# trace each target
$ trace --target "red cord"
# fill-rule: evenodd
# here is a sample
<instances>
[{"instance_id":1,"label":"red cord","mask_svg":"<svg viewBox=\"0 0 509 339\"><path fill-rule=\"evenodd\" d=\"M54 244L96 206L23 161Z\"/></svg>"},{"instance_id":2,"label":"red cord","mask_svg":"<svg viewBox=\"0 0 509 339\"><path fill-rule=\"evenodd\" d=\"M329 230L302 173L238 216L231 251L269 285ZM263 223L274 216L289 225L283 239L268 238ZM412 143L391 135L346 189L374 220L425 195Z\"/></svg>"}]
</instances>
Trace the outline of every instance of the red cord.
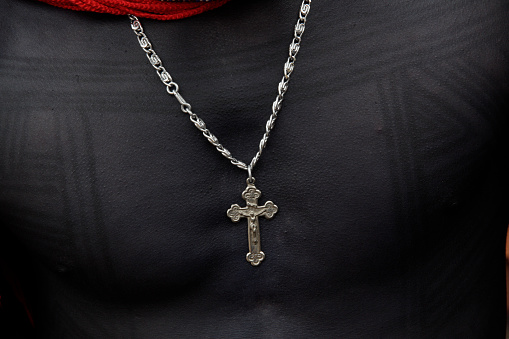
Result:
<instances>
[{"instance_id":1,"label":"red cord","mask_svg":"<svg viewBox=\"0 0 509 339\"><path fill-rule=\"evenodd\" d=\"M140 17L163 20L171 20L180 19L199 14L205 11L217 8L230 0L225 0L197 1L175 2L156 0L39 0L51 5L63 8L81 11L87 11L120 15L132 14Z\"/></svg>"}]
</instances>

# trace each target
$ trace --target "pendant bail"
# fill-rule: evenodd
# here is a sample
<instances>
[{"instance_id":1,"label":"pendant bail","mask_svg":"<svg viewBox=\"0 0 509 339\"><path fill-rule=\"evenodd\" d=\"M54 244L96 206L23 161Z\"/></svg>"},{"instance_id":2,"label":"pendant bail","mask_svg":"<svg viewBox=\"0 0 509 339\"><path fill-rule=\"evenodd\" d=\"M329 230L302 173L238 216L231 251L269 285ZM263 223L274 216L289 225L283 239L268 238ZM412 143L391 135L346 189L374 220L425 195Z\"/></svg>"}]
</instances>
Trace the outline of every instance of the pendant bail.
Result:
<instances>
[{"instance_id":1,"label":"pendant bail","mask_svg":"<svg viewBox=\"0 0 509 339\"><path fill-rule=\"evenodd\" d=\"M250 163L247 167L248 175L248 177L247 182L251 184L254 184L255 179L252 176L252 168Z\"/></svg>"}]
</instances>

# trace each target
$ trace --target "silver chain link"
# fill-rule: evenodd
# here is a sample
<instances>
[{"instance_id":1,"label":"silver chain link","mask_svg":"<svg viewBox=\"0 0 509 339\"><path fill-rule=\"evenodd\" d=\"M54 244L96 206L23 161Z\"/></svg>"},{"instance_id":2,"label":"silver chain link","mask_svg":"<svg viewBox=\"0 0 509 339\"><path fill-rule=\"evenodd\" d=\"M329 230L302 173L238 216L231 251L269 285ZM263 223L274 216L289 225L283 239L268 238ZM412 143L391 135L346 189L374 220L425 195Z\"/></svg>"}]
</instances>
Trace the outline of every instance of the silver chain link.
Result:
<instances>
[{"instance_id":1,"label":"silver chain link","mask_svg":"<svg viewBox=\"0 0 509 339\"><path fill-rule=\"evenodd\" d=\"M303 0L301 6L297 23L295 26L294 36L289 47L289 56L284 66L284 75L278 86L278 94L272 105L272 113L266 123L265 132L259 143L259 149L256 154L248 165L234 157L218 140L206 127L205 122L192 111L191 105L183 97L180 93L178 84L173 81L172 77L163 65L161 60L154 50L150 41L144 31L139 19L133 15L129 15L131 22L131 28L137 36L140 46L145 52L151 64L155 69L160 79L165 86L167 93L175 97L181 106L181 110L189 115L190 119L210 143L214 145L218 151L234 165L242 169L247 170L251 179L251 171L259 159L263 150L266 146L270 133L274 126L278 114L281 109L284 95L287 91L290 77L294 69L294 64L300 47L301 39L305 29L306 20L310 10L311 0Z\"/></svg>"}]
</instances>

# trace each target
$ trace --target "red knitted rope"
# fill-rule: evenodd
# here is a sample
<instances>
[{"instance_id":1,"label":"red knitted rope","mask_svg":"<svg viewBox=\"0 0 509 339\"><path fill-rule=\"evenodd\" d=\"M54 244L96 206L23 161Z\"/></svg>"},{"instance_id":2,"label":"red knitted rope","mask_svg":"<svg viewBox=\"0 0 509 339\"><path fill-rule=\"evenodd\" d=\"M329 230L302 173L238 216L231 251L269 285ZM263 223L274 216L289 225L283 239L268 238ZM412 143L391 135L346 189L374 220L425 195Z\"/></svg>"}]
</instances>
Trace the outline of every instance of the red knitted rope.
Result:
<instances>
[{"instance_id":1,"label":"red knitted rope","mask_svg":"<svg viewBox=\"0 0 509 339\"><path fill-rule=\"evenodd\" d=\"M171 20L180 19L199 14L205 11L213 9L225 4L228 0L194 1L179 2L159 0L38 0L54 6L79 11L87 11L120 15L132 14L139 17L163 20Z\"/></svg>"}]
</instances>

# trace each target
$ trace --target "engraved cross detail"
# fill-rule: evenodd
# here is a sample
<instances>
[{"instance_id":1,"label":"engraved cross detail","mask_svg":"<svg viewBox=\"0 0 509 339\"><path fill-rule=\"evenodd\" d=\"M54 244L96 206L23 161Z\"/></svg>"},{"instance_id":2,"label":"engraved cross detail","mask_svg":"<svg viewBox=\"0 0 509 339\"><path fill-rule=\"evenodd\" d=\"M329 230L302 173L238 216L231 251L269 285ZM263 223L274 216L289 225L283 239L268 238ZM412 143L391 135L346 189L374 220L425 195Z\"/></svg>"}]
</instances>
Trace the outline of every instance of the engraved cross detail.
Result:
<instances>
[{"instance_id":1,"label":"engraved cross detail","mask_svg":"<svg viewBox=\"0 0 509 339\"><path fill-rule=\"evenodd\" d=\"M262 206L258 206L258 200L261 195L261 191L254 186L254 177L252 180L247 182L247 187L242 194L242 198L246 200L247 206L245 207L241 207L234 203L227 212L227 216L230 217L233 222L237 222L243 217L248 219L248 235L249 253L247 253L246 258L253 266L258 266L265 257L264 251L261 251L260 238L259 222L258 218L263 216L268 219L271 219L278 210L278 208L272 201L268 201Z\"/></svg>"}]
</instances>

